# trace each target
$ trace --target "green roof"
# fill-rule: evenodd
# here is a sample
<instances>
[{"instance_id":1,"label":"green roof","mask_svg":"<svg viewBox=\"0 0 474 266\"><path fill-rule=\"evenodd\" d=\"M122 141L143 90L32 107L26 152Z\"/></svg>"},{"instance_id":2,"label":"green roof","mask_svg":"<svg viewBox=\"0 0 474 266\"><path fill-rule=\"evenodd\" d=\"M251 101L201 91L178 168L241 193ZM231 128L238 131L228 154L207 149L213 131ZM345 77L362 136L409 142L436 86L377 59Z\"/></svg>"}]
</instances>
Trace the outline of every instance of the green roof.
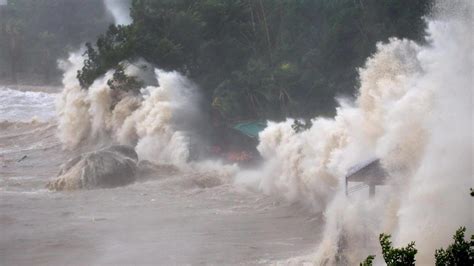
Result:
<instances>
[{"instance_id":1,"label":"green roof","mask_svg":"<svg viewBox=\"0 0 474 266\"><path fill-rule=\"evenodd\" d=\"M250 122L243 122L235 124L232 128L242 133L243 134L248 136L252 138L258 138L258 134L266 128L266 123L261 121L252 121Z\"/></svg>"}]
</instances>

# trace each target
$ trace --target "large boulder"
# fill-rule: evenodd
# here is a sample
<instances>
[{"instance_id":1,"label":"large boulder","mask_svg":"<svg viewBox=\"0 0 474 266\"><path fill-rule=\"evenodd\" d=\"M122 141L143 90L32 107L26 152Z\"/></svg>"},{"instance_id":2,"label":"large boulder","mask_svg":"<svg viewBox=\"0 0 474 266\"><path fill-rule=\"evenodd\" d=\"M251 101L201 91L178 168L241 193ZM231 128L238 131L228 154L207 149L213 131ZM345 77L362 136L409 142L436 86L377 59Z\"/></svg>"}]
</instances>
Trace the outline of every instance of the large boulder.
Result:
<instances>
[{"instance_id":1,"label":"large boulder","mask_svg":"<svg viewBox=\"0 0 474 266\"><path fill-rule=\"evenodd\" d=\"M72 190L81 189L104 188L108 188L127 185L135 181L137 172L138 157L133 147L121 145L116 145L97 151L83 154L74 158L63 164L57 178L47 184L47 188L54 190Z\"/></svg>"}]
</instances>

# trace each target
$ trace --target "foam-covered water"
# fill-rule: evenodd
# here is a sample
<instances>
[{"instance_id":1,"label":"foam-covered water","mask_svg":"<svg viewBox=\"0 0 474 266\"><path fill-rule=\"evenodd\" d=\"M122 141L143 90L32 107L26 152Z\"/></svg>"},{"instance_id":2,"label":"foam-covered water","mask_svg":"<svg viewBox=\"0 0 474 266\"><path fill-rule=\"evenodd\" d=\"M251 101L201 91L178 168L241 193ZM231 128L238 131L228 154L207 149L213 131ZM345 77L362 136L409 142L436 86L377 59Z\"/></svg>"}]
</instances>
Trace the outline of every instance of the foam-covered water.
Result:
<instances>
[{"instance_id":1,"label":"foam-covered water","mask_svg":"<svg viewBox=\"0 0 474 266\"><path fill-rule=\"evenodd\" d=\"M56 117L55 104L56 95L58 94L34 91L24 91L12 89L4 87L0 87L0 121L8 121L12 122L16 121L25 122L31 121L35 119L43 122L52 120Z\"/></svg>"}]
</instances>

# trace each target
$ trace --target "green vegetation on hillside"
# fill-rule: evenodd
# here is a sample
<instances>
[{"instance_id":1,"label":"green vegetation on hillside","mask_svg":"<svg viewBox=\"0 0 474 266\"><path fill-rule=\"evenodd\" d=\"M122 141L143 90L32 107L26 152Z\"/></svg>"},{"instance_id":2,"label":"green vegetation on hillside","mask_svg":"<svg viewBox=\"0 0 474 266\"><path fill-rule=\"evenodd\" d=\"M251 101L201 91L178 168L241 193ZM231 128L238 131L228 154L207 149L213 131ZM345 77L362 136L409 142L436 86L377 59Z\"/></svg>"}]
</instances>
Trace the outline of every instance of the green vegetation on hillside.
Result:
<instances>
[{"instance_id":1,"label":"green vegetation on hillside","mask_svg":"<svg viewBox=\"0 0 474 266\"><path fill-rule=\"evenodd\" d=\"M194 80L203 89L208 103L223 117L230 120L254 118L265 118L280 119L288 116L305 117L331 112L334 105L334 97L339 94L353 95L357 84L357 69L375 49L375 44L380 41L386 41L392 36L421 41L423 37L424 22L422 18L430 9L431 0L410 1L406 0L258 0L134 0L131 9L133 24L123 27L112 26L94 45L88 45L86 65L77 76L85 89L92 84L93 80L107 71L118 67L121 60L142 58L161 68L180 71Z\"/></svg>"}]
</instances>

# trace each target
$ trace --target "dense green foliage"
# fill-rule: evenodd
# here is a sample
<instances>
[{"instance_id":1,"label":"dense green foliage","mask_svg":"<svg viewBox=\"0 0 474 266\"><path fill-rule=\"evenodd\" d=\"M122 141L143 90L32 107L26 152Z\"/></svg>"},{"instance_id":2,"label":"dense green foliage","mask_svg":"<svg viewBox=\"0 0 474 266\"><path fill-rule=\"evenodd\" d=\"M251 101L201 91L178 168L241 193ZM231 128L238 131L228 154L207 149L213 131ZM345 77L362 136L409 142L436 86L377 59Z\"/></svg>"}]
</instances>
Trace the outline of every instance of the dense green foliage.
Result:
<instances>
[{"instance_id":1,"label":"dense green foliage","mask_svg":"<svg viewBox=\"0 0 474 266\"><path fill-rule=\"evenodd\" d=\"M112 27L100 38L95 46L88 45L86 65L77 77L85 89L97 78L111 68L116 68L122 60L142 58L161 68L180 71L194 80L204 91L208 103L226 119L263 118L277 119L289 116L307 117L332 110L336 94L353 95L357 84L357 69L375 49L376 42L385 41L392 36L420 40L423 36L424 22L422 18L429 11L431 0L412 1L408 0L293 0L134 0L131 9L133 24L123 27Z\"/></svg>"},{"instance_id":2,"label":"dense green foliage","mask_svg":"<svg viewBox=\"0 0 474 266\"><path fill-rule=\"evenodd\" d=\"M292 129L297 133L299 133L306 130L310 129L312 126L312 122L310 119L306 119L302 120L296 119L293 123L292 125Z\"/></svg>"},{"instance_id":3,"label":"dense green foliage","mask_svg":"<svg viewBox=\"0 0 474 266\"><path fill-rule=\"evenodd\" d=\"M111 89L116 90L129 91L133 91L137 92L139 89L143 87L144 83L133 76L129 76L125 74L125 72L123 64L119 64L114 73L112 79L108 80L107 84Z\"/></svg>"},{"instance_id":4,"label":"dense green foliage","mask_svg":"<svg viewBox=\"0 0 474 266\"><path fill-rule=\"evenodd\" d=\"M364 261L359 264L361 266L371 266L373 265L373 261L375 258L375 256L373 255L369 255Z\"/></svg>"},{"instance_id":5,"label":"dense green foliage","mask_svg":"<svg viewBox=\"0 0 474 266\"><path fill-rule=\"evenodd\" d=\"M453 237L454 243L448 246L446 250L442 248L435 251L435 265L440 266L451 266L474 265L474 235L471 235L471 241L465 241L465 235L466 227L460 227ZM414 246L414 242L411 242L406 248L393 248L390 239L390 235L381 234L379 238L382 249L382 252L384 259L388 266L401 265L415 265L415 256L417 252ZM359 266L369 266L373 265L374 255L369 255Z\"/></svg>"},{"instance_id":6,"label":"dense green foliage","mask_svg":"<svg viewBox=\"0 0 474 266\"><path fill-rule=\"evenodd\" d=\"M84 69L78 73L80 84L84 87L89 87L98 76L103 75L108 70L114 68L118 71L121 66L120 62L128 57L133 51L135 43L131 41L133 37L130 27L118 26L111 25L106 34L99 37L97 41L97 50L90 43L86 43L86 51L87 57L84 62Z\"/></svg>"},{"instance_id":7,"label":"dense green foliage","mask_svg":"<svg viewBox=\"0 0 474 266\"><path fill-rule=\"evenodd\" d=\"M10 83L20 82L25 83L53 83L58 81L61 74L57 67L57 59L67 56L68 51L78 49L82 42L95 39L102 32L106 29L112 18L104 15L105 11L102 0L9 0L7 6L0 6L0 81Z\"/></svg>"},{"instance_id":8,"label":"dense green foliage","mask_svg":"<svg viewBox=\"0 0 474 266\"><path fill-rule=\"evenodd\" d=\"M381 234L379 236L379 241L382 249L382 253L385 263L389 266L402 266L415 265L415 256L417 252L414 242L409 243L406 247L398 248L394 248L390 239L391 235ZM370 255L359 265L364 266L371 266L375 257L374 255Z\"/></svg>"},{"instance_id":9,"label":"dense green foliage","mask_svg":"<svg viewBox=\"0 0 474 266\"><path fill-rule=\"evenodd\" d=\"M474 235L471 235L471 240L467 242L464 238L466 227L460 227L453 237L454 243L448 246L446 250L442 248L435 251L435 265L440 266L451 266L474 265ZM417 251L414 247L415 243L411 242L406 248L394 249L391 244L390 235L381 234L379 237L380 243L382 247L382 252L384 259L388 266L397 265L415 265L415 256ZM375 256L370 254L359 266L372 266ZM473 189L471 187L470 192L471 197L474 197Z\"/></svg>"},{"instance_id":10,"label":"dense green foliage","mask_svg":"<svg viewBox=\"0 0 474 266\"><path fill-rule=\"evenodd\" d=\"M402 266L415 265L415 256L417 252L414 242L408 243L407 247L397 248L393 248L390 239L391 235L380 234L379 238L380 244L382 248L382 252L384 259L388 266Z\"/></svg>"},{"instance_id":11,"label":"dense green foliage","mask_svg":"<svg viewBox=\"0 0 474 266\"><path fill-rule=\"evenodd\" d=\"M436 265L439 266L469 265L474 265L474 234L469 242L464 239L464 235L466 230L465 226L458 229L453 237L454 243L452 244L445 250L442 248L435 251Z\"/></svg>"}]
</instances>

